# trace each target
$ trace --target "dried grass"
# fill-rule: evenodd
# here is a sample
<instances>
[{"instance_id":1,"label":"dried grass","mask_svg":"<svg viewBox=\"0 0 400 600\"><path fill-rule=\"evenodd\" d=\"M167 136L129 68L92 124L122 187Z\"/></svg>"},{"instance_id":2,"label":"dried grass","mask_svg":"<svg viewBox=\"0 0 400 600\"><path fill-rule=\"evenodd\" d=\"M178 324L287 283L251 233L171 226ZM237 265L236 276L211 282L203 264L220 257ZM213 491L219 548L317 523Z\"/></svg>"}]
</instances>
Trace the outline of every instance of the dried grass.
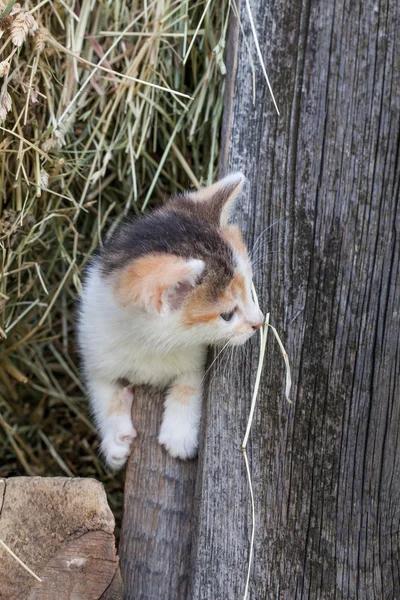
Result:
<instances>
[{"instance_id":1,"label":"dried grass","mask_svg":"<svg viewBox=\"0 0 400 600\"><path fill-rule=\"evenodd\" d=\"M291 373L288 355L277 331L270 323L270 313L267 313L264 325L259 331L260 350L255 382L252 397L250 411L245 433L241 447L245 463L247 477L249 489L251 509L251 533L247 572L244 595L243 600L248 600L254 550L254 543L256 531L256 522L255 503L253 489L251 470L247 454L247 446L253 422L256 405L258 396L262 373L265 362L265 355L268 332L271 329L278 343L285 365L285 396L287 401L291 404L290 396L291 386ZM253 283L252 290L254 300L259 307L257 295Z\"/></svg>"},{"instance_id":2,"label":"dried grass","mask_svg":"<svg viewBox=\"0 0 400 600\"><path fill-rule=\"evenodd\" d=\"M82 270L96 246L102 243L111 224L116 225L126 212L140 213L147 204L161 202L169 193L212 180L217 161L224 65L222 59L229 5L228 1L139 0L136 4L122 0L99 2L88 0L43 0L37 3L29 0L22 7L15 2L0 3L0 238L2 256L0 290L0 412L0 475L92 475L105 483L112 509L118 517L122 498L122 477L108 473L96 454L98 443L90 421L75 350L74 331L74 305L81 286Z\"/></svg>"}]
</instances>

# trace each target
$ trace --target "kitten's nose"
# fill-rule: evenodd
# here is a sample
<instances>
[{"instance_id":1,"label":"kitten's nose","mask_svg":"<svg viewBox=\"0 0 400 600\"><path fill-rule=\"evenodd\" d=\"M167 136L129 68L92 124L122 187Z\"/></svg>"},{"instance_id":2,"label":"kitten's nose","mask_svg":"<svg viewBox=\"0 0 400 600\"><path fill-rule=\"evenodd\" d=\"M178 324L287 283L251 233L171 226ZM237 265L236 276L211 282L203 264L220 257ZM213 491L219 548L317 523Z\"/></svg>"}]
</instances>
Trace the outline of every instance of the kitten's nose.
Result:
<instances>
[{"instance_id":1,"label":"kitten's nose","mask_svg":"<svg viewBox=\"0 0 400 600\"><path fill-rule=\"evenodd\" d=\"M252 318L249 319L249 323L252 327L253 330L256 331L260 329L263 325L265 321L265 319L264 315L260 309L255 307L255 310L253 311Z\"/></svg>"}]
</instances>

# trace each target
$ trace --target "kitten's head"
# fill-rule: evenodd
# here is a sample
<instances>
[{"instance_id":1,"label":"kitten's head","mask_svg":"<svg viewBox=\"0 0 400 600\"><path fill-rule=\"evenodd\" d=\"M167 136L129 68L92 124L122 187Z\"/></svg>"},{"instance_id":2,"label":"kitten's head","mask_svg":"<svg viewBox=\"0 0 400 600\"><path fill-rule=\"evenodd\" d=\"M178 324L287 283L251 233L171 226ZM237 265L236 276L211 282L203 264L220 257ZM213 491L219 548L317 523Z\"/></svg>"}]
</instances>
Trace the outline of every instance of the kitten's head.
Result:
<instances>
[{"instance_id":1,"label":"kitten's head","mask_svg":"<svg viewBox=\"0 0 400 600\"><path fill-rule=\"evenodd\" d=\"M106 245L102 255L103 273L112 277L115 296L119 305L128 312L133 308L137 319L139 308L146 320L166 331L174 327L174 337L184 343L230 344L237 345L244 343L264 323L264 316L253 300L251 291L252 271L245 243L238 227L227 222L236 198L241 190L244 180L243 174L235 173L224 178L213 185L172 199L161 209L148 216L120 228Z\"/></svg>"}]
</instances>

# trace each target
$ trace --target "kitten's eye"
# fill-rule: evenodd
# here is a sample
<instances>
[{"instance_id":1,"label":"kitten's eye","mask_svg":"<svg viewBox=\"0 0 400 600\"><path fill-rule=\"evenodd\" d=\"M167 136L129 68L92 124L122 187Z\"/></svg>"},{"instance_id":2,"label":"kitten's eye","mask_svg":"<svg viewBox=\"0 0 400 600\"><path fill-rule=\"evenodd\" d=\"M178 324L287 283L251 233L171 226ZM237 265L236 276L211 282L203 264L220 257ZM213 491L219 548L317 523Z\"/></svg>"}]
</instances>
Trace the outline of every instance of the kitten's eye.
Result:
<instances>
[{"instance_id":1,"label":"kitten's eye","mask_svg":"<svg viewBox=\"0 0 400 600\"><path fill-rule=\"evenodd\" d=\"M235 311L233 310L230 311L225 313L223 313L220 315L222 319L226 321L230 321L231 320L233 316Z\"/></svg>"}]
</instances>

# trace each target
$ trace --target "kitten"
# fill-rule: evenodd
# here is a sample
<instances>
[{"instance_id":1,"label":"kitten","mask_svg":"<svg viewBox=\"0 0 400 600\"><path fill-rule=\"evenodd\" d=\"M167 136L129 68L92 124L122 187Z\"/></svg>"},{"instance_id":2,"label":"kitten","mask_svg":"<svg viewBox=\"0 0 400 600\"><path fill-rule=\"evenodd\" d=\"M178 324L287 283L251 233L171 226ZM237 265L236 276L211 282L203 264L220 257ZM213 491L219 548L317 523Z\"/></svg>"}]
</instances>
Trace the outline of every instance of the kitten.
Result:
<instances>
[{"instance_id":1,"label":"kitten","mask_svg":"<svg viewBox=\"0 0 400 600\"><path fill-rule=\"evenodd\" d=\"M197 454L202 397L202 386L208 345L241 345L263 325L264 316L253 301L251 292L252 270L246 247L238 227L228 224L229 212L244 183L243 174L235 173L208 187L173 198L164 206L148 215L119 227L98 253L88 271L79 310L78 336L92 409L101 438L101 450L110 467L117 469L125 463L136 434L131 418L133 394L131 385L148 384L168 389L159 441L174 457L189 458Z\"/></svg>"}]
</instances>

